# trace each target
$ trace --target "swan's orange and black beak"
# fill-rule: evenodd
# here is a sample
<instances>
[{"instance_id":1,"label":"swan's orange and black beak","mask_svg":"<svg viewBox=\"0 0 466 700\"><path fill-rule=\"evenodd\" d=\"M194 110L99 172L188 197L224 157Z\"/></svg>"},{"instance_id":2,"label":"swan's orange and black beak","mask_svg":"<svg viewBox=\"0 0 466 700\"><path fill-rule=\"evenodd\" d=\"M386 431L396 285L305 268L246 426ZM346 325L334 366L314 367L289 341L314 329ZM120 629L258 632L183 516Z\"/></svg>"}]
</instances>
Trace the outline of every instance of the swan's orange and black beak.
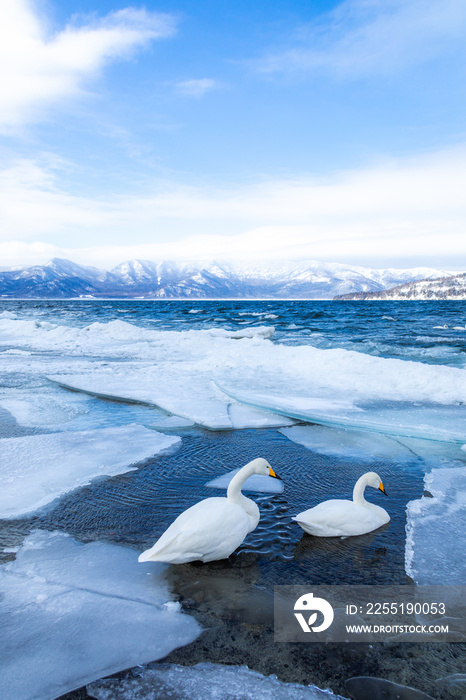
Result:
<instances>
[{"instance_id":1,"label":"swan's orange and black beak","mask_svg":"<svg viewBox=\"0 0 466 700\"><path fill-rule=\"evenodd\" d=\"M388 496L388 495L385 490L382 482L380 482L379 489L384 495Z\"/></svg>"},{"instance_id":2,"label":"swan's orange and black beak","mask_svg":"<svg viewBox=\"0 0 466 700\"><path fill-rule=\"evenodd\" d=\"M268 468L269 472L269 476L274 477L272 478L276 478L280 480L282 479L274 472L274 471L271 467Z\"/></svg>"}]
</instances>

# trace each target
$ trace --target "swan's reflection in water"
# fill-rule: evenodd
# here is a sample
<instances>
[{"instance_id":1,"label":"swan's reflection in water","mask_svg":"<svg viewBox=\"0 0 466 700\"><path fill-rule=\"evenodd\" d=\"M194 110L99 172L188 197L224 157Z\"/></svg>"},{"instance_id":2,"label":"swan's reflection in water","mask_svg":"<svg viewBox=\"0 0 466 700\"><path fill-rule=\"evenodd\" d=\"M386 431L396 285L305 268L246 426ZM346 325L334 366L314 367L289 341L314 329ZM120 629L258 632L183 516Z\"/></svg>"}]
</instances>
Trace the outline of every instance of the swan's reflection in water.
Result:
<instances>
[{"instance_id":1,"label":"swan's reflection in water","mask_svg":"<svg viewBox=\"0 0 466 700\"><path fill-rule=\"evenodd\" d=\"M387 558L387 547L380 543L380 534L391 526L389 522L377 530L360 536L323 538L304 534L296 545L293 553L295 561L300 567L308 569L314 581L319 571L328 571L330 561L334 573L333 580L326 580L326 583L348 583L347 573L354 571L359 572L359 583L370 582L371 575L376 572L380 575L380 571L388 565Z\"/></svg>"}]
</instances>

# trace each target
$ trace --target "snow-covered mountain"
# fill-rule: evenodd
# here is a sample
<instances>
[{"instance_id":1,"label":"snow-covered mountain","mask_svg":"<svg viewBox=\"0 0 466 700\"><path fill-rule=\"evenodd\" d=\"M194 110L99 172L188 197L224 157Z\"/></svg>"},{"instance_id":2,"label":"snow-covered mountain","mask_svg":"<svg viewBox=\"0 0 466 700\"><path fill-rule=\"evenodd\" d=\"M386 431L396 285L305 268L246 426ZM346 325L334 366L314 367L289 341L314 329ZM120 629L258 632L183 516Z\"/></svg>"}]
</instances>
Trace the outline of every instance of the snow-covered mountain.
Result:
<instances>
[{"instance_id":1,"label":"snow-covered mountain","mask_svg":"<svg viewBox=\"0 0 466 700\"><path fill-rule=\"evenodd\" d=\"M437 299L466 300L466 272L452 276L442 277L439 279L425 279L400 285L380 292L364 292L342 295L336 298L341 299L367 300L370 299L393 300L422 300Z\"/></svg>"},{"instance_id":2,"label":"snow-covered mountain","mask_svg":"<svg viewBox=\"0 0 466 700\"><path fill-rule=\"evenodd\" d=\"M79 265L67 260L55 258L44 265L20 270L0 271L0 295L7 298L34 298L107 297L178 298L284 298L331 299L338 295L381 291L404 283L422 279L444 277L451 274L446 271L427 268L405 269L372 269L358 266L310 261L299 263L263 264L210 262L184 263L167 261L159 263L141 260L135 260L122 263L110 271Z\"/></svg>"}]
</instances>

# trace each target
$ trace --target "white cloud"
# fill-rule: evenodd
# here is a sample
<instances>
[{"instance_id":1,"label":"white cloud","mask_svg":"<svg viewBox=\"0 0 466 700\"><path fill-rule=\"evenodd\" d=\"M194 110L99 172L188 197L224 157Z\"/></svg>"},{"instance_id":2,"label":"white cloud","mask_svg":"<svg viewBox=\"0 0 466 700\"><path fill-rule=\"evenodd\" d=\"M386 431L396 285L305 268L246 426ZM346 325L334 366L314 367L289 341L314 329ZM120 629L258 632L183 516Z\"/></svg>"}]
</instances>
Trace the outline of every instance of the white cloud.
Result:
<instances>
[{"instance_id":1,"label":"white cloud","mask_svg":"<svg viewBox=\"0 0 466 700\"><path fill-rule=\"evenodd\" d=\"M218 87L218 83L212 79L205 78L203 79L193 79L184 81L177 83L175 87L177 92L185 96L198 98L201 97L208 92Z\"/></svg>"},{"instance_id":2,"label":"white cloud","mask_svg":"<svg viewBox=\"0 0 466 700\"><path fill-rule=\"evenodd\" d=\"M0 130L7 131L40 118L45 109L82 92L88 81L94 78L108 61L126 57L137 49L154 39L169 36L174 32L174 20L170 16L129 8L113 12L100 19L87 20L87 24L67 26L59 32L51 35L35 11L34 6L29 0L3 0L0 4Z\"/></svg>"},{"instance_id":3,"label":"white cloud","mask_svg":"<svg viewBox=\"0 0 466 700\"><path fill-rule=\"evenodd\" d=\"M141 257L154 259L239 258L267 259L307 257L328 260L353 261L399 259L402 265L404 259L448 257L457 261L458 267L466 267L466 201L464 197L464 182L466 178L466 145L410 159L389 160L358 170L340 172L324 179L309 176L291 180L271 181L228 189L205 189L166 185L163 189L147 186L144 193L108 198L87 198L70 195L58 187L52 165L27 161L17 162L0 171L0 236L5 241L44 241L44 245L55 244L55 254L90 263L119 262L123 259ZM22 255L39 253L37 248L3 248L6 258L0 258L0 265L20 264Z\"/></svg>"},{"instance_id":4,"label":"white cloud","mask_svg":"<svg viewBox=\"0 0 466 700\"><path fill-rule=\"evenodd\" d=\"M373 0L345 0L332 11L322 16L320 22L308 27L302 27L292 41L293 45L285 50L272 52L255 62L256 69L263 72L319 72L330 73L339 77L357 77L390 73L411 65L428 60L440 53L458 50L464 55L464 38L466 26L466 3L462 0Z\"/></svg>"}]
</instances>

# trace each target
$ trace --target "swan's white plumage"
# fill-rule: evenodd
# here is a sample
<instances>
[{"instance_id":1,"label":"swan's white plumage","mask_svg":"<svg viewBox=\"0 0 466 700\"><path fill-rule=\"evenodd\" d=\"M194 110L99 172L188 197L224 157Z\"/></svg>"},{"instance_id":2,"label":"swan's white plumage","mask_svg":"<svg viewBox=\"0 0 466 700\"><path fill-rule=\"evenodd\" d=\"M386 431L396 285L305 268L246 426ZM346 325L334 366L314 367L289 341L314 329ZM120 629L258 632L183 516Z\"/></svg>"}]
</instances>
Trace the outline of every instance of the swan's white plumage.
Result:
<instances>
[{"instance_id":1,"label":"swan's white plumage","mask_svg":"<svg viewBox=\"0 0 466 700\"><path fill-rule=\"evenodd\" d=\"M214 497L203 500L181 513L151 548L139 555L139 561L160 561L168 563L185 563L198 560L205 562L226 558L232 554L250 532L256 528L260 518L259 510L254 501L245 497L241 492L242 484L253 474L258 474L276 476L266 460L259 458L244 466L233 478L227 492L227 497Z\"/></svg>"},{"instance_id":2,"label":"swan's white plumage","mask_svg":"<svg viewBox=\"0 0 466 700\"><path fill-rule=\"evenodd\" d=\"M368 472L359 479L354 488L352 501L340 499L334 499L323 502L314 507L303 512L292 518L309 534L322 537L347 536L361 535L373 531L390 521L390 516L383 508L364 500L364 490L367 485L384 491L380 477L374 472Z\"/></svg>"}]
</instances>

